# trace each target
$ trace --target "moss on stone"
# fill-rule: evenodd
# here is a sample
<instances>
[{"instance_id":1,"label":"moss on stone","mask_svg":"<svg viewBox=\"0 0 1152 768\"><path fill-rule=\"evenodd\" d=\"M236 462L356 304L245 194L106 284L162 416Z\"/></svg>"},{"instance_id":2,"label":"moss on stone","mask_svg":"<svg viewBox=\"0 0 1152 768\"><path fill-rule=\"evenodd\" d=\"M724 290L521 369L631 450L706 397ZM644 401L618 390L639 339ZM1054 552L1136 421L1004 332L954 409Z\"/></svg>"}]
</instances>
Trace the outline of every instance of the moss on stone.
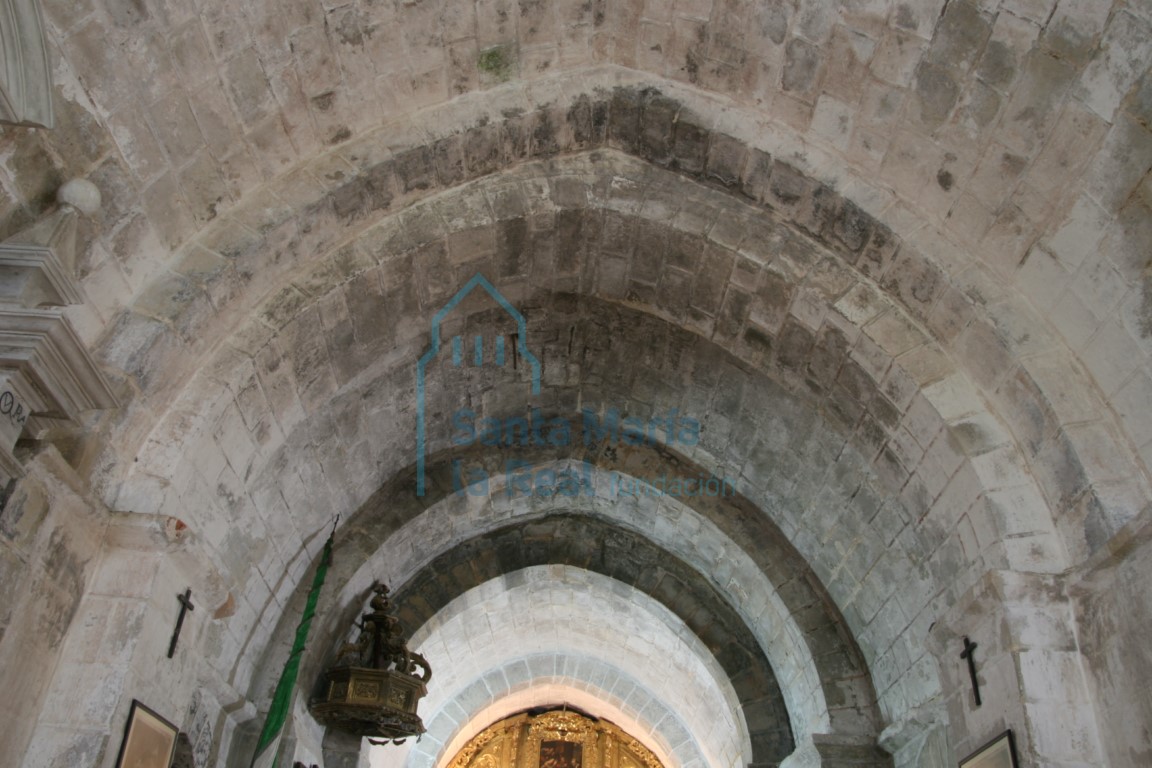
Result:
<instances>
[{"instance_id":1,"label":"moss on stone","mask_svg":"<svg viewBox=\"0 0 1152 768\"><path fill-rule=\"evenodd\" d=\"M502 45L486 49L481 52L478 59L478 66L480 71L496 81L505 82L512 78L513 71L513 57L511 46Z\"/></svg>"}]
</instances>

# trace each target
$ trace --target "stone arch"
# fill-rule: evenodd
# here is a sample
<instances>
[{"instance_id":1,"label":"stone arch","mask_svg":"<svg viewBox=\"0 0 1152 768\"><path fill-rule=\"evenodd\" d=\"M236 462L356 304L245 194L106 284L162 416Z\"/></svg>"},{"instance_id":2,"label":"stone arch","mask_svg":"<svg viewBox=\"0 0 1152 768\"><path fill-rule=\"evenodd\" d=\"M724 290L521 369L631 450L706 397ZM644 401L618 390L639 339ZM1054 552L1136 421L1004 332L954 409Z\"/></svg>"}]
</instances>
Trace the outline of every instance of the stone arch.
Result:
<instances>
[{"instance_id":1,"label":"stone arch","mask_svg":"<svg viewBox=\"0 0 1152 768\"><path fill-rule=\"evenodd\" d=\"M1067 561L1064 542L1056 529L1048 499L1058 483L1068 484L1059 497L1089 515L1099 523L1102 508L1082 505L1085 476L1072 470L1043 474L1038 488L1029 475L1029 460L1020 450L1019 440L1001 421L1002 412L985 402L990 383L970 378L971 364L958 369L953 361L958 348L990 354L993 361L1007 354L999 330L988 336L986 327L970 321L961 328L931 328L931 311L919 320L908 297L900 297L900 282L878 287L864 266L843 266L844 248L864 258L842 239L848 232L842 216L859 214L828 188L798 175L799 196L782 202L783 216L767 215L756 194L778 194L771 189L791 172L778 175L774 163L770 174L755 175L766 166L749 158L767 158L763 151L736 143L739 171L730 185L723 184L729 200L712 208L718 218L708 223L704 247L715 247L733 259L746 256L762 270L766 263L754 251L740 254L741 241L724 241L724 229L715 225L732 207L733 192L749 197L747 217L736 216L735 228L748 227L757 232L782 225L778 236L798 250L801 265L818 269L784 270L784 274L798 281L798 288L788 295L788 308L778 311L777 334L764 334L756 351L757 336L742 325L734 340L717 332L719 315L710 317L706 329L693 328L694 334L704 333L739 360L741 366L770 369L796 391L818 396L844 390L847 400L826 400L848 409L827 408L825 417L840 421L839 428L851 432L855 446L870 457L869 463L883 487L900 489L893 522L918 547L923 547L931 555L915 566L915 605L926 606L933 600L951 601L970 584L981 568L1007 566L1024 570L1059 571ZM375 273L377 281L397 265L378 262L378 254L401 255L406 259L445 257L451 252L453 235L458 242L510 221L523 220L527 232L530 216L547 218L566 208L557 202L583 185L584 200L571 205L578 210L596 198L589 198L589 189L607 189L602 213L626 211L653 225L655 232L692 231L692 218L680 215L678 206L663 209L663 200L651 205L644 195L660 187L708 211L705 199L716 191L696 186L683 172L674 173L648 165L639 174L641 184L596 187L597 173L580 168L605 161L631 163L629 159L618 160L614 150L546 161L466 184L444 195L410 207L399 218L367 214L361 222L354 208L348 221L338 223L332 198L310 212L333 226L316 228L285 250L286 266L298 260L304 246L333 254L323 265L268 300L216 358L212 372L183 392L182 400L165 412L167 421L153 432L153 442L141 453L147 460L133 470L135 477L114 489L118 505L148 510L185 496L198 479L182 477L174 485L167 480L170 456L183 449L184 437L204 428L198 411L207 403L212 419L220 416L218 408L241 409L232 386L245 387L244 378L252 379L255 359L280 342L304 339L312 350L324 345L315 325L326 299L334 299L337 312L366 273ZM146 363L149 371L159 371L158 361L173 361L180 357L180 333L194 340L193 352L209 335L194 313L184 312L190 304L208 305L212 281L231 268L221 253L194 252L187 270L195 274L179 275L141 299L150 317L137 313L125 316L123 325L108 348L127 354L133 365ZM263 238L275 229L274 225L261 234L241 225L213 233L223 239L213 244L238 262L249 258L269 280L257 291L264 294L279 277L259 258L269 252ZM276 496L265 497L269 487L247 487L250 471L269 471L270 463L283 462L274 442L256 464L252 455L235 454L245 471L227 479L227 495L240 500L241 509L257 499L282 509L288 502ZM819 567L828 577L846 579L848 593L856 589L855 577L841 567L845 553L829 546L829 540L786 525L788 537L796 537L806 558L821 560ZM516 300L547 295L557 287L574 289L575 296L600 290L595 282L585 285L581 275L568 276L544 270L536 274L517 275ZM964 279L934 297L931 310L943 306L949 294L979 318L984 310L970 300L988 287L978 266L967 266L958 272ZM538 197L538 209L511 210L494 207L489 198L473 220L467 202L480 190L498 197L498 184L514 181L506 199L515 205ZM388 338L387 359L394 363L407 355L417 355L421 329L400 323L396 336ZM373 471L356 473L354 483L335 485L341 508L352 509L373 491ZM1033 455L1055 444L1046 436L1054 435L1049 413L1041 407L1020 410L1035 428L1036 441L1027 445ZM365 386L371 378L362 359L343 371L331 370L333 389ZM400 301L402 320L417 312L421 303L433 306L438 297L409 288L396 289L391 298ZM612 305L637 305L666 325L677 325L685 319L663 315L660 307L626 294L606 296ZM891 623L924 632L930 613L921 606L911 618L904 608L889 607ZM300 414L293 426L333 391L308 392L308 384L291 395ZM898 262L896 253L878 257L883 268L876 276L882 279L897 262L897 274L921 274L916 263ZM589 181L577 183L572 190L553 185L551 175L558 165L568 178L585 172ZM964 568L964 579L953 584L942 597L936 579L959 568ZM248 639L251 648L259 648L270 633L270 624L261 624ZM437 204L457 206L465 215L461 218L443 218L435 213ZM407 180L408 194L419 196L427 193L425 182ZM998 306L1000 320L1019 320L1012 305ZM536 135L532 126L545 119L537 115L515 129ZM1071 519L1073 540L1081 535L1073 518L1057 517L1066 533ZM297 389L299 369L282 375L290 389ZM367 468L367 447L355 444L361 468ZM875 247L876 225L863 221L873 237L858 248ZM604 253L596 253L578 263L603 265ZM145 418L151 405L139 402L132 418ZM913 663L920 678L931 663L922 659ZM362 186L347 193L352 201L365 200ZM344 390L332 403L348 404L352 390ZM1066 434L1057 430L1055 441L1071 451ZM207 323L235 321L226 311ZM284 560L286 554L265 549L262 555ZM342 227L352 227L358 239L350 242ZM283 583L274 587L281 598L291 590ZM263 428L275 432L263 415L255 414ZM335 478L349 469L348 465L330 468ZM308 525L306 521L275 521L274 525ZM394 167L385 178L404 178L404 173ZM507 219L493 218L486 211L504 210ZM896 653L886 639L878 646L886 653ZM153 381L162 393L181 391ZM759 295L750 299L749 319L755 303L765 298ZM129 420L122 426L128 435L136 431ZM227 285L218 282L214 287L227 297ZM834 376L820 390L820 375ZM252 657L238 668L252 671ZM707 467L711 460L706 456L693 456ZM262 528L272 521L265 519L251 524ZM269 211L252 211L256 221ZM937 342L936 335L952 340L946 345ZM416 302L417 307L403 305L404 297ZM793 188L784 189L784 199L793 196ZM304 321L291 319L303 309ZM641 112L634 127L642 131ZM533 145L530 140L521 151L528 153ZM252 446L266 441L257 434ZM322 426L326 439L331 436L328 426ZM846 274L854 288L844 287ZM947 283L942 273L928 271ZM524 195L526 187L540 195ZM867 612L876 619L874 604ZM1009 390L1001 387L995 391L1003 395ZM771 507L770 498L759 502ZM825 218L835 212L842 218ZM271 413L265 404L256 407ZM625 175L636 177L632 168ZM636 259L635 250L626 257ZM155 400L163 404L165 394ZM171 375L179 376L178 365ZM911 472L905 464L917 466Z\"/></svg>"},{"instance_id":2,"label":"stone arch","mask_svg":"<svg viewBox=\"0 0 1152 768\"><path fill-rule=\"evenodd\" d=\"M921 8L883 2L836 9L702 3L690 19L630 0L613 0L581 9L560 0L503 29L472 27L466 3L437 4L261 8L216 3L184 8L97 0L79 17L67 2L51 2L54 65L65 98L77 98L60 134L28 133L52 160L13 155L5 165L6 210L26 213L29 169L98 165L111 202L83 278L95 303L77 309L89 341L106 322L124 322L105 338L108 361L128 360L121 386L141 393L118 422L91 426L115 444L105 454L103 438L54 438L84 482L96 476L102 498L118 508L196 516L196 555L216 570L236 619L215 623L204 645L222 671L218 701L241 701L257 654L314 552L315 515L276 521L310 480L341 512L355 508L396 469L361 444L343 445L320 419L287 419L292 442L306 436L318 448L297 473L267 467L303 454L278 442L279 415L246 386L247 373L279 357L264 349L308 336L272 317L246 326L251 308L301 274L257 257L243 266L273 265L269 281L242 268L232 283L215 271L228 257L214 250L167 251L198 239L211 221L237 226L220 247L252 239L386 158L404 155L405 184L429 161L436 183L455 174L452 136L491 124L516 153L497 152L493 173L505 174L537 151L570 154L555 133L578 95L609 102L616 86L640 92L638 120L609 135L626 154L630 128L653 165L690 158L695 127L682 106L705 106L709 150L720 134L772 157L771 187L779 160L870 213L945 273L949 290L935 299L921 325L959 375L942 375L927 344L902 353L883 374L868 350L889 309L854 328L848 354L885 391L920 356L910 391L917 416L880 435L865 418L882 411L851 374L830 383L848 391L855 450L871 441L896 458L868 465L804 456L840 476L870 465L889 500L899 494L905 514L878 507L909 530L884 544L928 555L880 580L914 584L873 609L853 562L871 549L865 528L840 539L809 524L814 510L779 507L766 492L756 496L826 583L870 658L890 644L869 617L920 628L933 616L954 635L954 610L992 594L990 616L1018 628L1041 600L1102 570L1111 553L1128 553L1147 518L1152 437L1146 320L1150 139L1147 62L1138 56L1152 17L1139 3L1058 3L1052 14L1018 3L953 2ZM1095 747L1092 725L1074 747L1052 736L1072 729L1036 729L1035 759L1081 763L1142 740L1107 722L1134 697L1107 674L1133 653L1123 638L1109 664L1056 686L1016 656L1019 704L1032 724L1040 720L1029 690L1093 699L1108 748ZM351 184L341 205L365 217L302 233L317 256L381 221ZM817 349L835 335L811 326L827 303L802 290L804 300L789 306L788 349ZM762 365L798 391L823 368L830 343L801 364L778 344ZM916 318L914 305L901 304L901 251L872 285ZM318 394L290 358L281 379L305 412ZM1099 597L1104 610L1123 613L1126 593L1102 587L1079 609L1084 631ZM310 319L356 294L314 295L296 285ZM348 419L363 388L341 380L332 419ZM914 663L894 654L867 659L878 681ZM596 293L550 284L521 293L551 299ZM212 330L256 332L231 337L232 361L216 356ZM223 449L225 468L201 451L191 472L179 449ZM181 375L210 359L214 370L196 384ZM242 531L232 546L215 529L223 519ZM1048 578L1022 575L1072 564L1079 570ZM753 443L744 466L763 469L767 462ZM1021 641L1006 628L994 634L1008 648ZM1095 660L1088 646L1074 642L1074 659ZM381 142L358 143L386 119ZM340 459L325 462L318 451L336 446ZM925 610L919 598L948 583ZM719 458L705 450L691 458L703 465ZM649 382L630 380L641 403ZM183 41L201 55L174 56ZM754 12L761 26L733 24ZM374 87L384 98L352 100ZM138 458L148 469L120 471ZM215 326L196 317L221 313ZM638 314L660 315L650 302Z\"/></svg>"},{"instance_id":3,"label":"stone arch","mask_svg":"<svg viewBox=\"0 0 1152 768\"><path fill-rule=\"evenodd\" d=\"M467 513L457 499L445 507L443 519L410 518L411 513L405 510L405 499L412 498L403 489L405 484L412 485L412 476L397 479L398 485L389 485L380 489L376 501L366 506L357 520L351 521L344 530L348 539L343 552L337 551L335 570L330 577L337 583L342 583L350 569L360 569L363 578L359 577L342 590L341 604L348 605L341 618L335 618L340 612L323 617L316 629L318 635L314 643L318 647L328 646L338 639L331 632L341 634L360 604L363 589L367 588L364 578L371 579L372 575L364 571L378 571L382 568L390 580L405 579L409 566L399 564L407 558L395 557L398 552L413 552L419 562L421 548L426 548L429 541L441 538L435 532L455 528L463 519L476 520L475 513ZM381 532L390 529L405 519L422 522L414 536L396 534L388 539L387 550L395 553L379 561L375 569L359 567L360 560L374 548L372 541L383 541L388 535ZM792 583L785 588L800 602L792 604L795 609L801 604L811 607L811 603L800 597L807 586L802 578L798 583L790 579L796 573L789 573L787 562L793 562L774 555L769 548L759 553L761 564L774 561L774 572ZM826 681L832 696L831 707L843 706L841 698L851 683L850 679L841 678L841 682ZM848 720L833 716L833 728L851 731L863 726L852 726L853 714L841 710ZM717 510L717 516L724 520L740 519L751 525L754 518L742 513L725 514L724 510ZM874 694L850 695L848 706L849 711L860 706ZM303 673L306 677L319 669L320 658L312 656L306 661ZM491 512L481 513L478 521L482 525L485 517L495 520L503 519L508 513L494 510L497 516L493 518ZM753 539L765 545L764 536L745 531L744 540ZM818 623L812 627L819 636L824 634L832 627ZM447 484L438 479L431 484L442 493ZM831 638L834 645L840 632L832 629ZM440 461L441 477L449 458ZM441 583L440 587L451 593L453 589ZM270 670L277 669L275 661L270 661ZM294 615L290 603L286 615ZM830 661L834 657L824 656L825 662ZM620 513L627 517L628 509ZM864 719L876 720L874 715ZM434 499L420 503L432 503Z\"/></svg>"},{"instance_id":4,"label":"stone arch","mask_svg":"<svg viewBox=\"0 0 1152 768\"><path fill-rule=\"evenodd\" d=\"M325 275L312 278L331 282L345 269L356 270L385 253L333 248L379 216L425 196L442 184L453 185L516 160L606 143L654 161L666 162L684 176L710 181L751 203L759 202L813 235L862 275L865 286L843 302L864 302L856 321L872 322L891 300L908 313L896 323L924 327L941 341L945 357L958 358L975 382L950 381L934 399L959 400L964 409L985 407L979 398L1002 403L994 412L1011 432L993 436L976 449L998 446L1007 437L1023 445L1022 463L1034 471L1042 485L1025 503L1033 510L1053 506L1061 533L1074 552L1095 545L1127 512L1100 502L1084 468L1076 470L1074 430L1063 430L1060 410L1072 393L1046 395L1028 365L1048 384L1056 384L1050 374L1062 359L1042 328L1015 307L997 299L993 282L977 264L952 263L942 267L904 242L860 208L759 149L729 135L695 126L696 151L674 143L681 153L706 152L698 169L685 158L661 156L639 136L674 124L650 126L644 121L676 118L674 126L693 126L698 113L650 92L624 89L592 99L576 97L570 106L536 110L496 129L494 122L448 135L436 145L444 156L465 157L465 147L481 155L508 130L535 135L535 126L573 121L572 128L549 130L552 143L536 146L525 140L519 154L465 162L459 167L409 179L405 169L432 150L416 147L369 167L349 179L344 175L309 206L309 214L317 222L309 232L294 234L293 223L279 218L287 209L261 204L212 228L184 257L184 265L142 297L142 312L124 315L109 341L112 359L129 370L145 363L177 380L204 342L189 340L214 338L206 322L235 324L230 312L206 311L209 305L255 289L261 293L316 250L335 253ZM371 235L369 248L410 249L409 228L427 235L430 225L449 234L471 228L468 215L480 223L493 220L488 212L473 211L450 224L436 224L414 209ZM296 281L255 312L266 317L245 328L245 336L259 347L269 336L265 323L290 308L309 303L309 287ZM563 190L549 190L551 210L580 209L581 202L564 201ZM1003 368L1020 342L1024 338L1033 354L1014 368ZM935 357L919 377L939 380L950 365ZM1060 385L1077 388L1075 398L1094 396L1074 371ZM368 141L363 148L345 153L363 163L375 157ZM906 336L906 328L883 328L889 321L883 316L872 334L884 330ZM1062 456L1063 472L1047 471L1048 457ZM754 211L737 221L755 232ZM912 285L931 285L933 290L916 298ZM260 273L259 286L247 285L242 275ZM1093 427L1092 440L1113 440ZM640 204L624 195L614 205ZM799 322L801 344L811 330ZM958 403L932 403L946 412ZM960 319L942 320L947 313L958 313ZM662 108L644 107L655 100ZM140 406L139 419L150 411ZM598 113L605 124L596 129Z\"/></svg>"},{"instance_id":5,"label":"stone arch","mask_svg":"<svg viewBox=\"0 0 1152 768\"><path fill-rule=\"evenodd\" d=\"M541 680L567 681L565 687L585 689L580 701L635 727L636 734L654 748L701 765L735 765L747 763L753 751L745 722L735 704L736 695L707 647L660 604L601 575L571 567L552 565L511 573L477 586L452 602L436 623L414 633L413 645L438 662L443 674L439 689L431 689L426 704L428 734L409 752L409 765L441 763L452 756L452 741L468 737L469 725L482 727L493 711L506 712ZM612 651L622 643L603 637L599 620L604 605L621 625L639 632L616 655ZM527 608L553 596L573 598L586 593L572 588L588 588L597 602L576 601L567 609L526 616ZM554 652L531 651L535 644L522 630L527 617L556 640ZM699 728L699 722L715 710L725 727L709 730ZM458 640L459 631L476 631L477 646L464 648ZM648 646L665 648L663 664L657 664L643 651ZM696 698L675 694L698 686ZM542 705L565 703L536 699Z\"/></svg>"},{"instance_id":6,"label":"stone arch","mask_svg":"<svg viewBox=\"0 0 1152 768\"><path fill-rule=\"evenodd\" d=\"M795 747L787 709L775 676L756 639L720 593L697 580L691 567L634 533L590 518L554 515L525 524L508 526L464 543L438 556L396 592L398 613L409 632L415 632L456 597L489 580L535 566L553 564L581 568L607 576L652 597L678 616L712 653L734 687L745 721L749 723L753 763L780 763Z\"/></svg>"},{"instance_id":7,"label":"stone arch","mask_svg":"<svg viewBox=\"0 0 1152 768\"><path fill-rule=\"evenodd\" d=\"M477 696L492 695L493 702L473 716L471 721L459 722L442 712L428 723L429 731L446 735L439 756L421 756L410 751L406 764L412 768L433 768L446 757L457 751L469 732L521 710L545 706L558 701L567 701L574 707L613 721L638 738L669 766L705 765L702 755L694 746L690 735L664 703L652 698L642 698L635 703L642 713L646 710L656 713L652 717L628 715L621 707L625 702L611 690L618 679L628 676L623 670L588 659L578 659L556 654L536 654L521 660L531 671L542 670L539 675L534 675L487 694L480 692L481 682L472 683ZM520 666L519 661L500 669L506 674ZM579 666L581 675L566 672L569 666ZM599 683L586 679L585 675L601 679ZM549 670L563 670L560 674Z\"/></svg>"}]
</instances>

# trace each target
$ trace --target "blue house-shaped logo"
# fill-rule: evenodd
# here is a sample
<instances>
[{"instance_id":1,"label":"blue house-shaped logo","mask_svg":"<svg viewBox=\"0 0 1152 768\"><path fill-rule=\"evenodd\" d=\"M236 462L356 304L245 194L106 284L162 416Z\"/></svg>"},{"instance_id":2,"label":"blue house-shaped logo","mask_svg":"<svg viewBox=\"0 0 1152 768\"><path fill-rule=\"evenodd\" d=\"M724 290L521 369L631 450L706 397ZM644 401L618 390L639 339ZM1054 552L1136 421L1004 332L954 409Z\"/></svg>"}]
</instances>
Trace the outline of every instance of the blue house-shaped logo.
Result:
<instances>
[{"instance_id":1,"label":"blue house-shaped logo","mask_svg":"<svg viewBox=\"0 0 1152 768\"><path fill-rule=\"evenodd\" d=\"M434 315L431 326L431 347L419 360L417 370L417 496L423 496L425 492L426 433L425 404L425 380L427 367L437 356L442 348L441 325L447 315L469 295L477 286L482 287L495 302L516 322L517 331L515 352L530 365L532 380L531 391L533 396L540 395L541 379L541 365L537 357L528 350L526 343L527 330L525 318L483 275L477 273ZM505 340L502 335L497 337L489 359L498 366L504 366L506 358ZM463 338L459 334L451 339L453 365L462 366L465 355ZM473 364L480 367L485 361L483 337L476 335L471 346Z\"/></svg>"}]
</instances>

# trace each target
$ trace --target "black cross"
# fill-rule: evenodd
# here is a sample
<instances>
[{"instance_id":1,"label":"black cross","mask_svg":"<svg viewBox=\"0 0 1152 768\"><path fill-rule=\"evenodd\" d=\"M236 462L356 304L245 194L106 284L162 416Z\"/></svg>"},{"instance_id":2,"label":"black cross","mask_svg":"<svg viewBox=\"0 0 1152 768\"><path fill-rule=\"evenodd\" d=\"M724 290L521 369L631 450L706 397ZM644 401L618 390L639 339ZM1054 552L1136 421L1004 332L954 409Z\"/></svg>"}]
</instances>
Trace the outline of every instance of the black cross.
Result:
<instances>
[{"instance_id":1,"label":"black cross","mask_svg":"<svg viewBox=\"0 0 1152 768\"><path fill-rule=\"evenodd\" d=\"M191 591L189 587L183 595L178 595L177 598L181 605L181 609L177 621L171 640L167 656L170 660L173 657L185 617L186 613L195 609L190 599Z\"/></svg>"},{"instance_id":2,"label":"black cross","mask_svg":"<svg viewBox=\"0 0 1152 768\"><path fill-rule=\"evenodd\" d=\"M976 706L981 706L981 699L974 657L974 652L979 644L971 642L966 635L964 638L964 650L959 656L967 661L974 692L974 698Z\"/></svg>"}]
</instances>

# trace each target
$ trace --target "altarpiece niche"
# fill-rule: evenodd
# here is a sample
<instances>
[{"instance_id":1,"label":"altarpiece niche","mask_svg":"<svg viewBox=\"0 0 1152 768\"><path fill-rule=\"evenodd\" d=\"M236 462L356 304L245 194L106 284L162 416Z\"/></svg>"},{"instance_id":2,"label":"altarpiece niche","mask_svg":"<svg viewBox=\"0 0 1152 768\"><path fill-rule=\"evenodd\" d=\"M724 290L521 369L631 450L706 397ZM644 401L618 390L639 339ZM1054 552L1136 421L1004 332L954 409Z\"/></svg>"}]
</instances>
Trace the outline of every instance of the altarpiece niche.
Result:
<instances>
[{"instance_id":1,"label":"altarpiece niche","mask_svg":"<svg viewBox=\"0 0 1152 768\"><path fill-rule=\"evenodd\" d=\"M614 724L569 710L527 711L511 716L490 726L471 739L448 764L448 768L665 768L659 759L644 745Z\"/></svg>"}]
</instances>

